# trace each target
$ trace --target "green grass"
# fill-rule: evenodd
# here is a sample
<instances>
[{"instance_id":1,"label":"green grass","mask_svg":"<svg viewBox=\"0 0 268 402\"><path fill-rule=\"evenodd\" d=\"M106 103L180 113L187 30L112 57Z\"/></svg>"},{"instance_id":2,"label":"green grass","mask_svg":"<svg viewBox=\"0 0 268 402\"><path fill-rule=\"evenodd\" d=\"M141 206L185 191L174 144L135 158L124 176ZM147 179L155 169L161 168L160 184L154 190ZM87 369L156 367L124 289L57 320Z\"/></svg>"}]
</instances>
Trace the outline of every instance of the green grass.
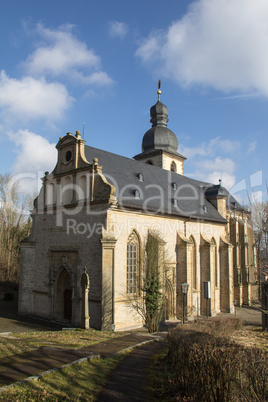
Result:
<instances>
[{"instance_id":1,"label":"green grass","mask_svg":"<svg viewBox=\"0 0 268 402\"><path fill-rule=\"evenodd\" d=\"M80 329L73 331L52 331L32 332L16 334L12 334L12 337L4 338L6 337L0 337L0 357L29 351L37 348L41 346L50 346L52 347L73 349L90 346L90 345L127 334L122 332L102 331L98 331L93 329L85 330Z\"/></svg>"},{"instance_id":2,"label":"green grass","mask_svg":"<svg viewBox=\"0 0 268 402\"><path fill-rule=\"evenodd\" d=\"M169 367L165 367L163 363L166 357L168 352L168 348L162 350L157 354L153 358L152 364L149 371L147 388L148 390L148 396L150 401L155 402L165 402L170 400L166 394L166 388L164 385L165 382L169 380L169 373L165 370Z\"/></svg>"},{"instance_id":3,"label":"green grass","mask_svg":"<svg viewBox=\"0 0 268 402\"><path fill-rule=\"evenodd\" d=\"M29 345L22 340L7 338L0 337L0 357L9 356L7 355L17 354L28 351L32 350L36 347Z\"/></svg>"},{"instance_id":4,"label":"green grass","mask_svg":"<svg viewBox=\"0 0 268 402\"><path fill-rule=\"evenodd\" d=\"M31 381L21 384L14 385L0 394L0 401L18 401L22 402L35 401L52 401L56 402L65 400L70 401L95 401L104 384L106 379L109 374L125 356L125 354L119 354L111 358L102 360L93 360L79 364L75 364L60 371L49 374L36 381Z\"/></svg>"},{"instance_id":5,"label":"green grass","mask_svg":"<svg viewBox=\"0 0 268 402\"><path fill-rule=\"evenodd\" d=\"M19 340L22 340L27 343L27 345L34 347L45 346L51 346L67 348L73 348L73 349L87 346L126 334L122 332L103 331L99 331L92 329L86 330L78 329L77 330L67 331L58 331L38 332L34 332L15 334L14 337Z\"/></svg>"}]
</instances>

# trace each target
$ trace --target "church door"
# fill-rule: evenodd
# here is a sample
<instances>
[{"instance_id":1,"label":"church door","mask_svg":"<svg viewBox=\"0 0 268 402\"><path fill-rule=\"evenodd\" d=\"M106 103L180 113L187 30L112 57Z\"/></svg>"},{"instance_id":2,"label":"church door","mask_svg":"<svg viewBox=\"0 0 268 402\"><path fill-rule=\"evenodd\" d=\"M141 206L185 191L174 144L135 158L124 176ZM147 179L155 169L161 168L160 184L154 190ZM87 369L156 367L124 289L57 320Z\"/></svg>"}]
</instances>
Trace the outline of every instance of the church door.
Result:
<instances>
[{"instance_id":1,"label":"church door","mask_svg":"<svg viewBox=\"0 0 268 402\"><path fill-rule=\"evenodd\" d=\"M66 289L64 292L64 319L71 320L72 318L72 290L70 289Z\"/></svg>"}]
</instances>

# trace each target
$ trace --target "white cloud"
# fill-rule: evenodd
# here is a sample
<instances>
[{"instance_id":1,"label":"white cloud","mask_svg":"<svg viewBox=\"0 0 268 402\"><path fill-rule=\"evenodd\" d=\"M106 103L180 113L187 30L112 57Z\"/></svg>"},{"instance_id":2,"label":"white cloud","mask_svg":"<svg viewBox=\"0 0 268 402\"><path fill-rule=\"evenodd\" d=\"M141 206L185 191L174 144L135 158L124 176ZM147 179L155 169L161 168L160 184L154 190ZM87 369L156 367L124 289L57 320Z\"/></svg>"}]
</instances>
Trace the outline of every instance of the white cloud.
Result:
<instances>
[{"instance_id":1,"label":"white cloud","mask_svg":"<svg viewBox=\"0 0 268 402\"><path fill-rule=\"evenodd\" d=\"M219 171L223 172L223 171L229 174L232 174L235 170L235 162L229 158L222 158L218 156L213 160L209 159L202 160L196 163L205 171Z\"/></svg>"},{"instance_id":2,"label":"white cloud","mask_svg":"<svg viewBox=\"0 0 268 402\"><path fill-rule=\"evenodd\" d=\"M136 54L145 63L152 67L157 68L159 72L184 86L199 85L210 86L225 92L237 91L243 93L253 92L262 95L268 96L268 55L267 51L268 35L267 23L268 17L268 0L198 0L190 5L188 11L183 18L175 22L164 32L153 32L141 44L137 50Z\"/></svg>"},{"instance_id":3,"label":"white cloud","mask_svg":"<svg viewBox=\"0 0 268 402\"><path fill-rule=\"evenodd\" d=\"M179 150L181 154L189 159L194 157L200 155L204 156L207 155L207 148L205 144L201 144L200 146L194 147L188 147L181 144Z\"/></svg>"},{"instance_id":4,"label":"white cloud","mask_svg":"<svg viewBox=\"0 0 268 402\"><path fill-rule=\"evenodd\" d=\"M181 153L188 158L188 162L192 165L194 172L190 175L199 180L215 184L219 184L219 179L221 179L223 186L229 189L235 184L236 180L235 174L236 166L235 159L240 146L240 142L227 139L222 139L218 137L210 139L209 143L203 143L195 147L186 147L181 144L180 151ZM231 154L234 159L230 158Z\"/></svg>"},{"instance_id":5,"label":"white cloud","mask_svg":"<svg viewBox=\"0 0 268 402\"><path fill-rule=\"evenodd\" d=\"M15 133L11 132L8 134L11 141L16 144L15 153L17 154L15 162L12 169L15 178L19 180L23 191L31 194L36 193L39 191L41 183L39 178L43 177L45 171L52 171L56 164L57 158L57 152L55 148L56 144L52 144L46 139L39 135L28 130L19 130Z\"/></svg>"},{"instance_id":6,"label":"white cloud","mask_svg":"<svg viewBox=\"0 0 268 402\"><path fill-rule=\"evenodd\" d=\"M155 31L150 34L150 36L146 39L144 39L142 43L136 52L136 56L140 57L141 58L143 62L151 63L155 61L160 58L161 58L162 49L165 44L165 35L163 32Z\"/></svg>"},{"instance_id":7,"label":"white cloud","mask_svg":"<svg viewBox=\"0 0 268 402\"><path fill-rule=\"evenodd\" d=\"M220 137L216 137L210 140L208 147L208 151L209 153L212 152L220 151L226 153L232 153L236 152L239 148L240 146L240 142L238 141L234 141L227 139L221 139Z\"/></svg>"},{"instance_id":8,"label":"white cloud","mask_svg":"<svg viewBox=\"0 0 268 402\"><path fill-rule=\"evenodd\" d=\"M236 179L235 174L231 174L225 171L217 170L212 171L210 172L203 170L198 169L194 172L192 176L196 179L208 183L215 184L213 185L219 184L219 180L221 180L222 186L228 189L228 190L232 188L235 184L236 183Z\"/></svg>"},{"instance_id":9,"label":"white cloud","mask_svg":"<svg viewBox=\"0 0 268 402\"><path fill-rule=\"evenodd\" d=\"M65 86L57 82L48 83L44 78L40 79L36 79L28 76L20 79L9 78L4 71L1 71L0 76L0 106L5 114L14 116L16 118L31 119L48 118L51 120L58 120L66 110L71 106L73 99L69 94Z\"/></svg>"},{"instance_id":10,"label":"white cloud","mask_svg":"<svg viewBox=\"0 0 268 402\"><path fill-rule=\"evenodd\" d=\"M202 143L196 147L189 147L181 145L180 150L181 153L188 158L192 158L196 156L212 156L217 152L221 152L226 154L238 152L237 151L240 147L240 141L234 141L227 139L221 139L220 137L216 137L212 139L208 143Z\"/></svg>"},{"instance_id":11,"label":"white cloud","mask_svg":"<svg viewBox=\"0 0 268 402\"><path fill-rule=\"evenodd\" d=\"M57 152L55 148L55 144L51 144L48 140L41 136L28 130L24 130L20 129L15 133L10 132L9 135L10 140L15 143L16 147L15 151L17 155L13 168L16 173L30 172L45 171L51 171L56 163L56 158Z\"/></svg>"},{"instance_id":12,"label":"white cloud","mask_svg":"<svg viewBox=\"0 0 268 402\"><path fill-rule=\"evenodd\" d=\"M249 145L248 149L247 154L249 154L255 151L255 150L257 146L257 142L255 140L253 143L252 141Z\"/></svg>"},{"instance_id":13,"label":"white cloud","mask_svg":"<svg viewBox=\"0 0 268 402\"><path fill-rule=\"evenodd\" d=\"M197 169L194 174L195 178L206 182L214 184L218 184L220 179L222 180L222 185L228 189L234 186L236 182L236 178L234 173L236 168L235 162L229 158L222 158L218 156L213 159L201 159L193 162L193 164Z\"/></svg>"},{"instance_id":14,"label":"white cloud","mask_svg":"<svg viewBox=\"0 0 268 402\"><path fill-rule=\"evenodd\" d=\"M84 67L88 68L97 67L100 65L100 59L92 49L88 49L85 43L78 40L71 32L72 26L64 26L56 30L46 28L41 24L37 24L37 32L45 42L37 48L33 54L29 56L25 64L26 67L29 74L37 75L52 74L56 76L69 73L73 69Z\"/></svg>"},{"instance_id":15,"label":"white cloud","mask_svg":"<svg viewBox=\"0 0 268 402\"><path fill-rule=\"evenodd\" d=\"M73 25L64 25L56 29L50 29L45 27L41 24L37 24L36 32L41 38L42 42L38 44L38 48L31 54L23 64L28 74L36 77L49 76L64 78L65 77L73 81L77 80L84 84L90 84L94 83L94 74L105 76L105 79L102 79L102 85L110 85L113 81L106 72L101 71L101 60L94 50L88 48L86 44L72 34Z\"/></svg>"},{"instance_id":16,"label":"white cloud","mask_svg":"<svg viewBox=\"0 0 268 402\"><path fill-rule=\"evenodd\" d=\"M112 37L116 37L123 38L127 35L128 31L128 29L127 24L117 21L111 21L109 25L109 35Z\"/></svg>"},{"instance_id":17,"label":"white cloud","mask_svg":"<svg viewBox=\"0 0 268 402\"><path fill-rule=\"evenodd\" d=\"M106 72L102 71L97 71L86 77L81 74L77 73L75 73L77 80L79 80L85 84L99 87L108 86L114 83L114 82L111 78Z\"/></svg>"},{"instance_id":18,"label":"white cloud","mask_svg":"<svg viewBox=\"0 0 268 402\"><path fill-rule=\"evenodd\" d=\"M232 188L236 182L236 178L234 174L231 174L225 171L214 171L205 176L207 181L210 183L217 184L219 183L219 179L223 180L222 181L222 186L228 189L228 190Z\"/></svg>"}]
</instances>

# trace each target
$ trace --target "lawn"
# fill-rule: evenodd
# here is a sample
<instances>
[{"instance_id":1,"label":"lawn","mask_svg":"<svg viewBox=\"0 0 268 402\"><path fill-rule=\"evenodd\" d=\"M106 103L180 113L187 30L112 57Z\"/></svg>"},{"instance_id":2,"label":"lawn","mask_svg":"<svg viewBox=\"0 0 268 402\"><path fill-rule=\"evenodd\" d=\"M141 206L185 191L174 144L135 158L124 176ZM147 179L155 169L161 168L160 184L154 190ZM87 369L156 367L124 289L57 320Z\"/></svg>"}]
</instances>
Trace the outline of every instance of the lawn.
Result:
<instances>
[{"instance_id":1,"label":"lawn","mask_svg":"<svg viewBox=\"0 0 268 402\"><path fill-rule=\"evenodd\" d=\"M0 401L18 401L22 402L35 401L51 401L55 402L60 401L95 401L104 384L105 380L109 374L124 357L126 354L120 354L108 359L93 360L80 364L76 364L59 371L43 376L39 381L31 381L21 384L15 385L0 393Z\"/></svg>"},{"instance_id":2,"label":"lawn","mask_svg":"<svg viewBox=\"0 0 268 402\"><path fill-rule=\"evenodd\" d=\"M111 358L95 360L72 365L63 369L44 376L39 381L31 381L21 384L17 384L5 390L0 393L0 401L60 401L64 400L79 401L94 401L97 395L102 388L104 382L107 376L111 371L125 355L121 354ZM87 346L113 338L124 335L126 333L119 332L97 331L93 329L85 330L77 329L79 330L62 331L34 332L6 335L7 337L0 337L0 356L2 357L7 355L21 353L27 351L32 350L41 346L52 346L52 347L73 349Z\"/></svg>"},{"instance_id":3,"label":"lawn","mask_svg":"<svg viewBox=\"0 0 268 402\"><path fill-rule=\"evenodd\" d=\"M76 330L64 331L31 332L8 335L6 337L0 336L0 357L7 356L7 355L20 353L32 350L42 346L51 346L72 349L84 347L113 338L124 335L126 333L107 331L98 331L93 329L85 330L80 329Z\"/></svg>"},{"instance_id":4,"label":"lawn","mask_svg":"<svg viewBox=\"0 0 268 402\"><path fill-rule=\"evenodd\" d=\"M267 373L268 334L257 327L242 327L240 320L224 319L213 319L195 323L190 323L179 327L171 332L169 336L169 348L154 359L154 364L151 369L149 388L154 394L154 401L183 400L194 401L211 400L209 392L204 398L194 399L192 392L195 387L202 387L197 380L203 376L204 384L209 373L209 381L205 389L217 389L217 384L210 383L214 376L223 375L228 377L231 366L235 374L231 376L231 381L239 370L239 380L245 389L241 390L234 381L230 390L224 393L223 397L230 395L229 391L234 393L231 399L235 401L246 400L263 400L263 394L255 399L250 399L252 393L247 381L247 375L255 375L254 383L257 392L262 392L259 366L256 372L252 372L253 359L262 364L262 372L265 384ZM123 353L108 359L100 359L73 365L44 376L40 380L14 385L0 393L0 401L95 401L108 375L124 357ZM16 334L9 338L0 338L0 355L19 353L42 346L52 346L66 348L76 348L83 347L115 337L123 335L123 333L109 332L101 332L91 329L89 330L35 332ZM186 395L178 380L181 373L186 385L189 378L189 385ZM247 357L244 363L245 371L237 358L238 355ZM187 366L190 357L198 372L193 372L193 366ZM227 370L223 373L218 371L223 367ZM247 355L247 351L253 351L253 354ZM171 358L175 350L175 360ZM247 399L240 399L241 395ZM256 355L256 350L261 352Z\"/></svg>"}]
</instances>

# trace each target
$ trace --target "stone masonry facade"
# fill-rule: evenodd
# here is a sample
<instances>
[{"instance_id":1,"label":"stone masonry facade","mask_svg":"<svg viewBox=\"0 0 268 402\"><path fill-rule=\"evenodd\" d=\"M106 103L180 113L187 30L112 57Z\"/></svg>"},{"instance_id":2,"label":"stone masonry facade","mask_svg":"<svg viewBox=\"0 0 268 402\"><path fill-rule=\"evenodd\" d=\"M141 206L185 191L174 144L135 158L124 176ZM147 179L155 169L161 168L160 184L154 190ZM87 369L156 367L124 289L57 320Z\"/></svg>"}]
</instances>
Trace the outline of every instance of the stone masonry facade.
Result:
<instances>
[{"instance_id":1,"label":"stone masonry facade","mask_svg":"<svg viewBox=\"0 0 268 402\"><path fill-rule=\"evenodd\" d=\"M183 162L185 158L175 153L173 144L163 150L165 166L152 166L147 160L153 161L154 155L158 152L156 140L150 152L150 143L146 142L146 152L135 161L86 146L78 131L75 136L70 133L60 139L57 145L58 161L53 172L45 174L41 191L35 202L32 212L33 224L32 235L21 244L21 266L19 296L19 314L32 315L77 326L81 325L82 298L81 277L86 267L90 282L88 296L90 326L97 329L111 329L120 330L142 326L144 322L131 303L133 295L126 292L130 282L137 281L137 295L142 299L143 257L145 241L148 231L155 233L162 239L167 273L163 287L166 299L164 319L176 319L182 316L183 295L181 289L182 283L188 283L187 312L189 318L207 314L207 301L204 297L204 282L210 282L209 314L213 316L220 312L234 312L234 299L239 305L252 303L256 286L256 255L253 231L249 222L249 216L220 184L210 186L183 178ZM157 105L153 121L167 112L161 105ZM169 176L168 167L172 161L179 161L178 169ZM192 204L196 208L186 212L180 206L188 196L189 201L184 205ZM184 198L174 196L177 187L183 192ZM135 239L135 246L128 246L131 233ZM158 197L154 194L153 185L161 190ZM164 200L158 209L154 201L161 202L161 195ZM171 189L170 196L163 190L164 186ZM196 191L195 197L186 191ZM145 197L145 190L150 192ZM170 178L170 184L165 181Z\"/></svg>"}]
</instances>

